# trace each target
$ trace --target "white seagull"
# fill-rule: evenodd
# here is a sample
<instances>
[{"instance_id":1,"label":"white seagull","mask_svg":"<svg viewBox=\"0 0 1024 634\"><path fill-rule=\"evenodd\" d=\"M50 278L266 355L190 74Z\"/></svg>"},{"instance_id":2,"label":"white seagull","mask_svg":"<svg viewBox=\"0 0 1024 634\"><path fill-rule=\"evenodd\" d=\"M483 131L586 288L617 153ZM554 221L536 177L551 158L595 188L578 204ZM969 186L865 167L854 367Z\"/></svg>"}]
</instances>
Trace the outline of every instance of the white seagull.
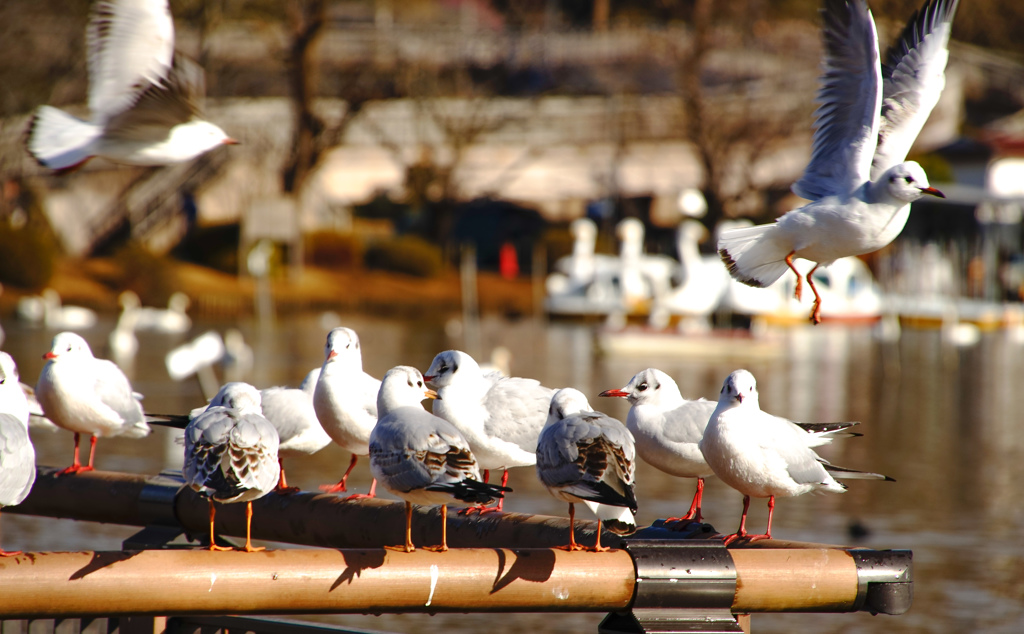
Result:
<instances>
[{"instance_id":1,"label":"white seagull","mask_svg":"<svg viewBox=\"0 0 1024 634\"><path fill-rule=\"evenodd\" d=\"M140 402L141 396L133 391L127 378L117 365L108 360L95 358L87 342L78 334L63 331L53 338L50 351L43 356L48 361L42 369L35 390L37 398L46 417L58 426L75 433L75 447L73 464L58 474L62 475L93 470L97 437L123 435L139 439L152 431L146 423ZM81 465L79 458L80 434L91 434L90 458L86 466Z\"/></svg>"},{"instance_id":2,"label":"white seagull","mask_svg":"<svg viewBox=\"0 0 1024 634\"><path fill-rule=\"evenodd\" d=\"M185 430L184 464L182 471L186 484L209 499L210 550L232 550L216 545L214 531L215 501L223 503L246 502L246 553L264 549L251 546L252 501L261 497L273 489L278 479L278 434L276 429L261 413L261 400L259 392L249 384L236 382L226 385L221 396L222 405L212 405L189 422Z\"/></svg>"},{"instance_id":3,"label":"white seagull","mask_svg":"<svg viewBox=\"0 0 1024 634\"><path fill-rule=\"evenodd\" d=\"M320 368L315 368L299 388L274 387L260 390L263 414L277 429L280 439L278 454L280 462L280 476L276 491L282 494L298 492L298 487L288 487L282 459L312 455L330 444L332 440L320 424L313 405L313 395L317 382L315 378L309 381L309 376L320 374Z\"/></svg>"},{"instance_id":4,"label":"white seagull","mask_svg":"<svg viewBox=\"0 0 1024 634\"><path fill-rule=\"evenodd\" d=\"M753 287L769 287L789 269L797 276L796 299L801 299L801 275L793 264L793 257L805 258L823 267L842 257L870 253L887 245L901 232L909 216L909 204L925 194L945 197L929 184L922 167L914 161L903 162L943 90L951 25L959 0L930 0L913 16L881 66L874 20L864 0L826 0L822 11L824 18L825 69L818 98L812 156L802 178L792 186L794 193L813 202L787 213L771 224L723 232L718 243L719 254L734 278ZM815 298L810 321L820 323L820 298L811 278L814 268L806 277Z\"/></svg>"},{"instance_id":5,"label":"white seagull","mask_svg":"<svg viewBox=\"0 0 1024 634\"><path fill-rule=\"evenodd\" d=\"M35 453L28 431L29 415L29 406L20 382L16 366L12 357L5 352L0 352L0 508L20 504L30 492L36 476ZM22 553L0 549L0 557L14 556Z\"/></svg>"},{"instance_id":6,"label":"white seagull","mask_svg":"<svg viewBox=\"0 0 1024 634\"><path fill-rule=\"evenodd\" d=\"M314 390L313 403L316 415L324 429L334 442L352 454L351 461L344 475L337 484L320 486L321 490L329 493L346 491L347 479L358 461L358 456L368 456L370 434L378 420L377 397L381 382L363 371L359 336L351 328L339 327L328 332L325 347L325 359ZM376 481L374 481L368 494L352 495L345 499L370 498L375 496Z\"/></svg>"},{"instance_id":7,"label":"white seagull","mask_svg":"<svg viewBox=\"0 0 1024 634\"><path fill-rule=\"evenodd\" d=\"M71 171L96 155L120 163L151 166L187 161L220 145L237 143L219 127L200 118L198 103L204 93L202 68L174 52L174 27L167 0L108 0L94 4L86 32L90 119L86 122L50 106L39 107L30 124L26 145L33 157L43 166L60 171Z\"/></svg>"},{"instance_id":8,"label":"white seagull","mask_svg":"<svg viewBox=\"0 0 1024 634\"><path fill-rule=\"evenodd\" d=\"M425 375L425 379L437 390L438 398L433 404L433 413L451 422L467 439L487 481L491 469L503 469L502 486L508 483L508 468L535 465L537 440L546 421L551 397L556 390L542 386L537 380L515 377L504 377L497 373L484 373L476 361L467 353L455 349L437 353ZM503 497L496 507L479 511L502 511Z\"/></svg>"},{"instance_id":9,"label":"white seagull","mask_svg":"<svg viewBox=\"0 0 1024 634\"><path fill-rule=\"evenodd\" d=\"M665 522L679 522L682 529L682 522L703 521L701 510L704 478L714 473L697 446L718 403L706 399L688 400L683 397L675 381L666 373L654 368L648 368L636 374L624 388L603 391L600 396L626 398L632 405L627 417L626 427L633 435L640 458L661 471L677 477L697 478L697 488L688 512L680 518L668 518ZM828 444L835 438L860 435L846 430L859 424L855 422L835 423L795 423L808 433L808 442L813 446ZM795 424L788 420L779 418L780 424Z\"/></svg>"},{"instance_id":10,"label":"white seagull","mask_svg":"<svg viewBox=\"0 0 1024 634\"><path fill-rule=\"evenodd\" d=\"M373 475L388 491L403 499L406 505L406 536L404 546L398 548L410 553L415 549L411 537L412 504L441 505L442 529L442 544L427 550L446 551L447 505L455 503L484 504L501 497L509 489L480 481L480 471L467 441L451 423L424 410L420 403L424 398L437 398L436 392L426 387L423 376L416 368L398 365L385 374L378 397L379 421L372 431L369 444L370 468Z\"/></svg>"},{"instance_id":11,"label":"white seagull","mask_svg":"<svg viewBox=\"0 0 1024 634\"><path fill-rule=\"evenodd\" d=\"M861 472L832 465L817 455L811 448L817 444L813 435L794 423L766 413L760 409L755 379L751 373L741 369L730 374L724 382L718 403L700 442L700 449L716 476L744 495L744 506L739 529L724 539L727 545L740 538L749 540L771 539L771 525L776 496L794 496L815 491L844 492L847 487L832 476L853 479L872 479L892 481L887 475ZM768 498L769 515L765 534L751 535L746 532L745 524L751 496Z\"/></svg>"},{"instance_id":12,"label":"white seagull","mask_svg":"<svg viewBox=\"0 0 1024 634\"><path fill-rule=\"evenodd\" d=\"M617 534L629 534L636 530L637 501L634 493L635 453L633 437L621 422L593 409L583 394L572 387L557 390L552 397L547 421L538 439L536 469L539 478L553 496L569 504L570 540L566 550L584 550L574 539L574 503L585 503L599 519L593 552L608 551L600 542L602 524Z\"/></svg>"}]
</instances>

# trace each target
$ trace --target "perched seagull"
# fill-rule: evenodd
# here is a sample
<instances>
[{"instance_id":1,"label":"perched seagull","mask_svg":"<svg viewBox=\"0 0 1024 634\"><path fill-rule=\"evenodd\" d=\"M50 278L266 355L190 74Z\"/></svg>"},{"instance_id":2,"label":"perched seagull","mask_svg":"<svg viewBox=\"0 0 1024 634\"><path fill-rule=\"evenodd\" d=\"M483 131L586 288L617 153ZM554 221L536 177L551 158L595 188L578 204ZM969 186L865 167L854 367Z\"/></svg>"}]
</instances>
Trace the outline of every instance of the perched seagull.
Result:
<instances>
[{"instance_id":1,"label":"perched seagull","mask_svg":"<svg viewBox=\"0 0 1024 634\"><path fill-rule=\"evenodd\" d=\"M263 415L274 425L278 432L280 440L278 452L280 463L280 478L275 490L282 495L299 491L298 487L288 487L282 459L312 455L330 444L332 440L320 424L313 406L313 395L317 382L315 378L310 382L308 376L300 388L271 387L260 391ZM321 368L317 368L309 374L319 374Z\"/></svg>"},{"instance_id":2,"label":"perched seagull","mask_svg":"<svg viewBox=\"0 0 1024 634\"><path fill-rule=\"evenodd\" d=\"M502 497L507 487L480 482L480 471L467 441L453 424L424 410L420 404L424 398L437 398L437 394L426 386L422 374L413 367L397 366L385 374L378 397L377 407L380 417L370 436L369 446L370 468L373 475L387 490L406 501L406 537L404 547L396 547L408 552L415 550L411 535L412 504L441 505L442 529L442 544L427 550L447 551L447 504L485 504Z\"/></svg>"},{"instance_id":3,"label":"perched seagull","mask_svg":"<svg viewBox=\"0 0 1024 634\"><path fill-rule=\"evenodd\" d=\"M36 387L36 396L46 417L58 426L75 433L74 464L58 473L62 475L93 470L97 437L123 435L139 439L152 431L146 423L140 402L141 396L133 391L127 378L117 365L108 360L95 358L85 340L75 333L61 332L53 338L50 351L43 356L48 361L42 369ZM80 434L91 434L89 465L82 466L79 459Z\"/></svg>"},{"instance_id":4,"label":"perched seagull","mask_svg":"<svg viewBox=\"0 0 1024 634\"><path fill-rule=\"evenodd\" d=\"M5 352L0 352L0 508L20 504L30 492L36 476L35 453L28 431L29 415L29 405L20 383L16 366L12 357ZM16 556L21 552L7 551L0 548L0 557Z\"/></svg>"},{"instance_id":5,"label":"perched seagull","mask_svg":"<svg viewBox=\"0 0 1024 634\"><path fill-rule=\"evenodd\" d=\"M346 482L361 455L368 456L370 435L378 419L378 393L382 382L363 372L359 336L351 328L339 327L328 332L325 347L325 359L314 390L313 401L315 412L324 430L334 442L352 454L350 464L338 484L320 486L321 490L330 493L347 491ZM376 480L374 480L368 494L349 495L346 499L371 498L375 496Z\"/></svg>"},{"instance_id":6,"label":"perched seagull","mask_svg":"<svg viewBox=\"0 0 1024 634\"><path fill-rule=\"evenodd\" d=\"M185 431L184 465L182 470L187 486L209 498L210 550L232 550L215 544L214 522L216 510L215 501L223 503L246 502L246 553L264 549L251 546L252 501L261 497L274 488L279 476L278 453L279 440L277 430L261 413L261 401L259 392L249 384L237 382L228 384L222 392L222 405L212 405L190 422Z\"/></svg>"},{"instance_id":7,"label":"perched seagull","mask_svg":"<svg viewBox=\"0 0 1024 634\"><path fill-rule=\"evenodd\" d=\"M769 224L723 232L718 243L718 252L734 278L753 287L769 287L789 269L797 276L795 297L801 299L801 274L792 264L795 256L817 263L806 277L815 298L810 321L820 323L820 297L811 278L815 269L843 257L870 253L887 245L901 232L909 216L910 204L924 194L945 197L929 184L922 167L914 161L903 162L943 90L948 41L958 0L930 0L912 18L890 51L885 65L880 65L875 23L864 0L826 0L822 11L824 18L825 69L818 98L812 156L802 178L791 187L795 194L812 201Z\"/></svg>"},{"instance_id":8,"label":"perched seagull","mask_svg":"<svg viewBox=\"0 0 1024 634\"><path fill-rule=\"evenodd\" d=\"M771 525L776 496L795 496L814 491L844 492L847 487L833 478L894 480L881 474L861 472L829 464L812 450L816 442L814 436L796 424L761 411L754 376L746 370L736 370L726 378L716 407L699 445L708 464L719 478L744 495L744 507L738 532L724 538L727 545L740 538L750 540L771 539ZM751 496L768 498L769 513L766 534L752 536L746 532L745 524Z\"/></svg>"},{"instance_id":9,"label":"perched seagull","mask_svg":"<svg viewBox=\"0 0 1024 634\"><path fill-rule=\"evenodd\" d=\"M688 400L683 397L675 381L665 372L649 367L635 375L624 388L602 391L599 396L626 398L632 406L627 417L626 426L635 439L637 452L644 461L658 469L673 476L697 479L697 488L688 512L680 518L668 518L666 522L702 521L701 506L704 487L704 478L714 474L698 446L717 403L703 399ZM828 444L833 438L860 435L846 430L858 424L857 422L813 424L796 423L809 434L808 440L813 447ZM780 424L791 423L779 417Z\"/></svg>"},{"instance_id":10,"label":"perched seagull","mask_svg":"<svg viewBox=\"0 0 1024 634\"><path fill-rule=\"evenodd\" d=\"M438 398L433 405L434 414L452 423L467 439L487 482L490 469L503 469L502 486L508 485L508 468L536 465L537 440L546 420L551 398L555 390L542 386L537 380L514 377L504 377L497 373L485 374L475 360L468 354L457 350L447 350L436 355L424 377L438 392ZM496 507L479 511L502 511L503 497Z\"/></svg>"},{"instance_id":11,"label":"perched seagull","mask_svg":"<svg viewBox=\"0 0 1024 634\"><path fill-rule=\"evenodd\" d=\"M29 124L27 149L42 166L63 172L73 170L96 155L120 163L151 166L187 161L220 145L237 143L219 127L200 118L199 103L204 92L202 68L174 52L174 28L167 0L110 0L95 3L86 32L90 120L83 121L53 107L41 106Z\"/></svg>"},{"instance_id":12,"label":"perched seagull","mask_svg":"<svg viewBox=\"0 0 1024 634\"><path fill-rule=\"evenodd\" d=\"M539 478L553 496L569 504L570 541L566 551L584 550L574 539L574 503L585 503L599 519L594 552L608 551L600 545L601 523L617 534L629 534L636 530L635 515L638 504L633 489L635 466L635 449L632 435L619 421L593 410L583 393L571 388L563 388L553 394L547 420L538 440L536 469Z\"/></svg>"}]
</instances>

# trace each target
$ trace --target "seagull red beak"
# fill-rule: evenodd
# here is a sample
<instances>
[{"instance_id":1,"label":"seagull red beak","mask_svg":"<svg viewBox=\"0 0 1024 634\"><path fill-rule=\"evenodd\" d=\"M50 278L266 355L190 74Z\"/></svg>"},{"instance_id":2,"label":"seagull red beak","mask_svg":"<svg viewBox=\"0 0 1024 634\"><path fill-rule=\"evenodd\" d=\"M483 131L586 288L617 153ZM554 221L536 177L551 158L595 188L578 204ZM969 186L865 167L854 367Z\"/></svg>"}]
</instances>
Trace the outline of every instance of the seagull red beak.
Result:
<instances>
[{"instance_id":1,"label":"seagull red beak","mask_svg":"<svg viewBox=\"0 0 1024 634\"><path fill-rule=\"evenodd\" d=\"M432 382L436 377L436 375L424 375L423 377L426 382Z\"/></svg>"},{"instance_id":2,"label":"seagull red beak","mask_svg":"<svg viewBox=\"0 0 1024 634\"><path fill-rule=\"evenodd\" d=\"M737 394L736 396L737 402L738 400L741 404L744 398L743 394Z\"/></svg>"},{"instance_id":3,"label":"seagull red beak","mask_svg":"<svg viewBox=\"0 0 1024 634\"><path fill-rule=\"evenodd\" d=\"M44 354L42 358L47 360L51 360L56 358L59 356L58 355L51 351L50 351L45 354Z\"/></svg>"},{"instance_id":4,"label":"seagull red beak","mask_svg":"<svg viewBox=\"0 0 1024 634\"><path fill-rule=\"evenodd\" d=\"M937 197L945 199L945 195L937 189L933 187L926 188L921 188L921 192L925 194L929 194Z\"/></svg>"},{"instance_id":5,"label":"seagull red beak","mask_svg":"<svg viewBox=\"0 0 1024 634\"><path fill-rule=\"evenodd\" d=\"M629 396L629 393L621 389L612 389L601 392L599 395L601 397L616 397L625 398Z\"/></svg>"},{"instance_id":6,"label":"seagull red beak","mask_svg":"<svg viewBox=\"0 0 1024 634\"><path fill-rule=\"evenodd\" d=\"M222 144L227 145L238 145L241 143L240 142L232 138L228 137L228 138L223 139Z\"/></svg>"},{"instance_id":7,"label":"seagull red beak","mask_svg":"<svg viewBox=\"0 0 1024 634\"><path fill-rule=\"evenodd\" d=\"M327 357L328 360L332 359L338 356L337 352L333 350L331 350Z\"/></svg>"}]
</instances>

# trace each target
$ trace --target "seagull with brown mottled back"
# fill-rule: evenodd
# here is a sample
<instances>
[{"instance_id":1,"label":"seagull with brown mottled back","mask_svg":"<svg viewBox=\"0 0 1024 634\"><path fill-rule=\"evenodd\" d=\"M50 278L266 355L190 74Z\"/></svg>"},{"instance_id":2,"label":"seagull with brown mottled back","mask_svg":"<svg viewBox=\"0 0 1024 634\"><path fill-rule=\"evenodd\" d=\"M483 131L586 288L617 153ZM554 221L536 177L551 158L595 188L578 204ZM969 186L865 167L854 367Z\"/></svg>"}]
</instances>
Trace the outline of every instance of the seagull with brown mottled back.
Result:
<instances>
[{"instance_id":1,"label":"seagull with brown mottled back","mask_svg":"<svg viewBox=\"0 0 1024 634\"><path fill-rule=\"evenodd\" d=\"M104 0L94 5L86 32L90 120L82 120L51 106L41 106L32 118L26 142L29 152L43 166L62 172L73 170L97 155L119 163L154 166L187 161L221 145L237 143L218 126L201 118L198 106L204 92L202 68L174 51L174 27L167 0Z\"/></svg>"},{"instance_id":2,"label":"seagull with brown mottled back","mask_svg":"<svg viewBox=\"0 0 1024 634\"><path fill-rule=\"evenodd\" d=\"M635 464L635 449L632 435L621 422L593 409L583 394L574 388L562 388L552 396L547 420L538 440L536 466L538 477L553 496L569 504L570 540L565 549L571 551L585 549L576 543L574 535L575 503L585 503L598 518L594 552L607 551L600 543L602 525L619 534L629 534L636 530L637 501L634 492Z\"/></svg>"},{"instance_id":3,"label":"seagull with brown mottled back","mask_svg":"<svg viewBox=\"0 0 1024 634\"><path fill-rule=\"evenodd\" d=\"M825 71L819 91L812 156L803 176L791 189L811 203L787 213L773 223L723 232L718 243L718 251L733 278L750 286L765 287L775 283L789 268L797 277L795 297L801 299L802 279L792 260L801 257L816 263L806 277L815 298L810 321L819 324L821 299L812 281L813 270L843 257L872 253L893 241L907 222L911 203L925 194L945 197L931 185L919 163L904 160L942 92L951 26L959 0L930 0L914 15L889 53L886 64L880 64L876 28L865 0L824 0Z\"/></svg>"},{"instance_id":4,"label":"seagull with brown mottled back","mask_svg":"<svg viewBox=\"0 0 1024 634\"><path fill-rule=\"evenodd\" d=\"M424 378L416 368L398 365L385 374L378 397L379 421L372 431L369 443L370 469L374 476L387 490L403 499L406 505L406 521L405 544L397 548L410 552L414 550L411 534L412 504L441 504L442 544L427 549L447 551L447 504L485 504L500 498L510 489L480 481L480 471L468 442L451 423L424 410L420 403L424 398L437 398L436 393L425 385Z\"/></svg>"}]
</instances>

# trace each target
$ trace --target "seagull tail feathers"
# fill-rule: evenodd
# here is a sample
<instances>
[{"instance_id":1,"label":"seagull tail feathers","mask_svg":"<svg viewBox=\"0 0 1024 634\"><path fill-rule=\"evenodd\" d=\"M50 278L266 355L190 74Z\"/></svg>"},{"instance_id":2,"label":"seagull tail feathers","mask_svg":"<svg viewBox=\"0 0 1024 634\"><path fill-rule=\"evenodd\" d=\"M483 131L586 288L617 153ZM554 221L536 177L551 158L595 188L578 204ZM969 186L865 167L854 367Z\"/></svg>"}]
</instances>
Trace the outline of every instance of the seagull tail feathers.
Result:
<instances>
[{"instance_id":1,"label":"seagull tail feathers","mask_svg":"<svg viewBox=\"0 0 1024 634\"><path fill-rule=\"evenodd\" d=\"M450 494L458 500L473 504L487 504L493 501L504 497L504 493L513 492L511 488L489 483L480 482L472 479L465 479L458 482L433 485L425 489L429 491L442 491Z\"/></svg>"},{"instance_id":2,"label":"seagull tail feathers","mask_svg":"<svg viewBox=\"0 0 1024 634\"><path fill-rule=\"evenodd\" d=\"M102 131L100 127L72 116L61 110L48 106L42 106L36 112L29 125L26 141L27 149L39 164L48 168L61 171L69 171L82 164L92 157L91 150L92 143L101 135Z\"/></svg>"},{"instance_id":3,"label":"seagull tail feathers","mask_svg":"<svg viewBox=\"0 0 1024 634\"><path fill-rule=\"evenodd\" d=\"M718 252L731 276L742 283L755 287L767 287L779 279L788 269L785 259L790 250L775 239L778 229L774 223L724 231L718 241Z\"/></svg>"},{"instance_id":4,"label":"seagull tail feathers","mask_svg":"<svg viewBox=\"0 0 1024 634\"><path fill-rule=\"evenodd\" d=\"M836 477L844 479L865 479L874 480L895 481L895 479L885 475L876 473L864 472L859 471L826 463L822 465L826 471Z\"/></svg>"},{"instance_id":5,"label":"seagull tail feathers","mask_svg":"<svg viewBox=\"0 0 1024 634\"><path fill-rule=\"evenodd\" d=\"M849 431L851 428L860 424L859 422L810 423L805 423L797 422L796 424L810 434L809 446L814 447L829 444L835 439L840 438L862 437L862 433Z\"/></svg>"},{"instance_id":6,"label":"seagull tail feathers","mask_svg":"<svg viewBox=\"0 0 1024 634\"><path fill-rule=\"evenodd\" d=\"M637 526L633 510L627 507L606 505L591 501L584 502L601 522L606 529L618 535L629 535L636 531Z\"/></svg>"},{"instance_id":7,"label":"seagull tail feathers","mask_svg":"<svg viewBox=\"0 0 1024 634\"><path fill-rule=\"evenodd\" d=\"M145 421L139 421L129 424L125 424L116 435L132 438L141 438L150 434L152 430Z\"/></svg>"}]
</instances>

